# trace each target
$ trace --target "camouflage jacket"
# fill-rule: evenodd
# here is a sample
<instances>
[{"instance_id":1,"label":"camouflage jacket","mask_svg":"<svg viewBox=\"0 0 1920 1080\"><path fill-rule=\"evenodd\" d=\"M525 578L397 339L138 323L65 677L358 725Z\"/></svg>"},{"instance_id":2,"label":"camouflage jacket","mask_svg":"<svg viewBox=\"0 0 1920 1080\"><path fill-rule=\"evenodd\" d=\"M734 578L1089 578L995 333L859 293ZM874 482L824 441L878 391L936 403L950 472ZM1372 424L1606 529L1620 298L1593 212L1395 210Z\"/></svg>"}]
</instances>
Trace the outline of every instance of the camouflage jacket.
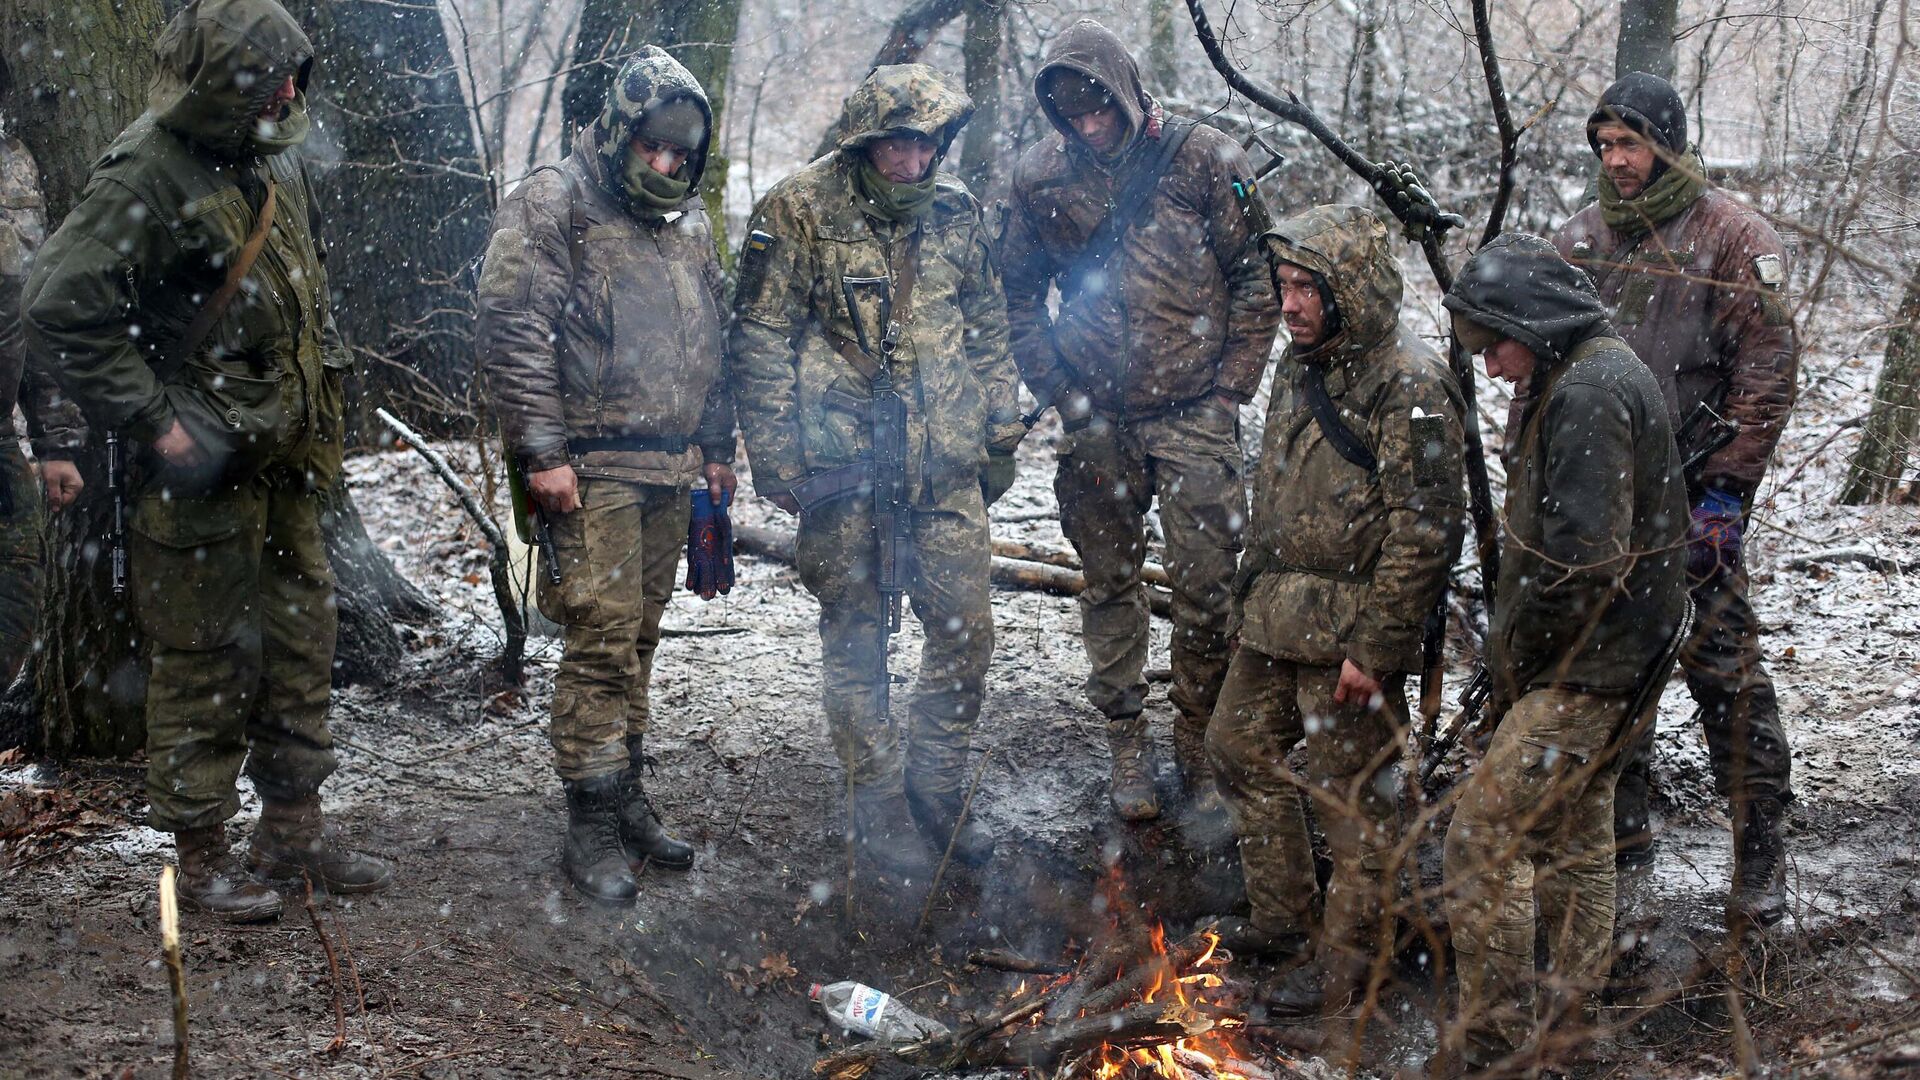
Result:
<instances>
[{"instance_id":1,"label":"camouflage jacket","mask_svg":"<svg viewBox=\"0 0 1920 1080\"><path fill-rule=\"evenodd\" d=\"M1687 209L1634 240L1606 226L1598 203L1579 211L1553 238L1560 255L1589 272L1619 334L1656 376L1676 424L1684 422L1702 401L1741 426L1736 440L1708 458L1700 474L1701 486L1724 490L1751 504L1784 427L1797 390L1798 345L1784 290L1787 269L1784 248L1772 227L1758 214L1722 191L1710 188ZM1517 437L1519 418L1528 398L1519 395L1509 418L1509 445Z\"/></svg>"},{"instance_id":2,"label":"camouflage jacket","mask_svg":"<svg viewBox=\"0 0 1920 1080\"><path fill-rule=\"evenodd\" d=\"M1071 267L1135 169L1151 167L1159 155L1164 116L1142 87L1135 62L1112 32L1085 19L1058 36L1034 85L1056 68L1070 68L1101 82L1119 104L1130 128L1129 143L1112 165L1098 160L1062 118L1048 112L1058 134L1026 150L1016 162L1007 199L994 211L1016 360L1027 383L1045 401L1059 401L1074 390L1089 394L1097 411L1115 418L1155 414L1218 389L1244 403L1257 392L1281 318L1278 301L1235 182L1254 175L1243 149L1224 133L1202 124L1193 129L1108 263L1104 284L1063 293L1057 316L1049 316L1048 292Z\"/></svg>"},{"instance_id":3,"label":"camouflage jacket","mask_svg":"<svg viewBox=\"0 0 1920 1080\"><path fill-rule=\"evenodd\" d=\"M45 204L40 192L37 166L24 144L0 135L0 439L14 438L13 411L17 400L26 418L34 454L41 459L72 457L85 442L84 423L75 404L60 395L54 383L35 365L30 365L20 319L20 296L33 255L45 238Z\"/></svg>"},{"instance_id":4,"label":"camouflage jacket","mask_svg":"<svg viewBox=\"0 0 1920 1080\"><path fill-rule=\"evenodd\" d=\"M730 343L737 411L752 462L755 487L764 496L782 495L807 475L851 463L871 452L868 381L834 347L882 339L877 298L844 286L849 279L893 279L896 256L911 237L909 227L875 221L857 205L852 170L864 144L885 131L906 128L933 136L944 150L972 110L971 101L922 64L878 68L848 101L849 135L840 148L777 184L755 208L744 252ZM1016 399L1017 375L1008 353L1004 300L976 200L958 179L940 173L932 207L921 220L918 274L891 375L908 402L908 468L920 500L939 504L971 490L975 498L988 447L1011 449L1024 433Z\"/></svg>"},{"instance_id":5,"label":"camouflage jacket","mask_svg":"<svg viewBox=\"0 0 1920 1080\"><path fill-rule=\"evenodd\" d=\"M1269 408L1254 491L1247 561L1260 571L1244 601L1243 642L1264 654L1328 667L1348 658L1374 677L1420 670L1423 623L1438 599L1463 538L1463 397L1444 360L1398 323L1403 283L1388 229L1370 211L1354 206L1323 206L1285 221L1266 235L1269 258L1307 268L1330 284L1339 318L1335 333L1314 349L1289 352L1290 388L1276 393ZM1318 366L1340 417L1377 460L1372 473L1342 457L1318 425L1299 382L1305 364Z\"/></svg>"},{"instance_id":6,"label":"camouflage jacket","mask_svg":"<svg viewBox=\"0 0 1920 1080\"><path fill-rule=\"evenodd\" d=\"M303 134L307 123L305 88L313 49L296 22L273 0L197 0L172 20L157 45L161 63L146 112L124 131L97 162L80 200L37 257L22 300L28 344L93 423L148 445L179 419L213 462L212 475L233 477L273 461L304 470L323 488L338 474L342 450L343 378L352 361L335 329L308 175L296 152L261 150L254 116L286 75L294 75L301 90L277 128ZM265 246L234 299L193 356L175 357L175 346L208 297L217 290L256 224L269 181L277 183L277 206Z\"/></svg>"},{"instance_id":7,"label":"camouflage jacket","mask_svg":"<svg viewBox=\"0 0 1920 1080\"><path fill-rule=\"evenodd\" d=\"M724 289L710 221L697 194L705 147L692 153L686 167L692 193L680 209L661 218L632 211L619 179L632 130L651 104L682 96L707 104L694 77L663 51L651 46L621 69L598 122L578 133L572 153L558 165L537 170L504 199L496 215L478 289L477 352L507 445L532 472L571 463L595 475L674 486L692 480L702 462L732 462L735 439L723 357ZM584 439L631 439L659 445L570 453L569 443Z\"/></svg>"},{"instance_id":8,"label":"camouflage jacket","mask_svg":"<svg viewBox=\"0 0 1920 1080\"><path fill-rule=\"evenodd\" d=\"M1537 357L1532 382L1543 389L1521 415L1521 433L1509 463L1496 608L1490 619L1487 654L1497 702L1509 704L1530 690L1550 686L1604 694L1629 694L1637 689L1677 625L1685 593L1683 543L1689 518L1670 416L1655 378L1614 332L1590 281L1538 237L1507 233L1482 248L1461 272L1444 302L1447 308L1525 344Z\"/></svg>"}]
</instances>

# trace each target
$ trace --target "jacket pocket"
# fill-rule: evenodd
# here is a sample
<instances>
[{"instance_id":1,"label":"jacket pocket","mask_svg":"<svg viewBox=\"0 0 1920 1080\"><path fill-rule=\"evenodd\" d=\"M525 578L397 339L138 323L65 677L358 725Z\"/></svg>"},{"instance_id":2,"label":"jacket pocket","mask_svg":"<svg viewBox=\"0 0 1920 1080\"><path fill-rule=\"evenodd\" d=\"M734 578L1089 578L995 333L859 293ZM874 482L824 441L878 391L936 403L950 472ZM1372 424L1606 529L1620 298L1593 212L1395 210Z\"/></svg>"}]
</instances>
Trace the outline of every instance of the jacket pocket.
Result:
<instances>
[{"instance_id":1,"label":"jacket pocket","mask_svg":"<svg viewBox=\"0 0 1920 1080\"><path fill-rule=\"evenodd\" d=\"M239 483L257 476L273 456L284 433L286 414L282 398L284 371L266 369L243 375L197 363L189 365L181 379L166 388L166 396L181 423L208 457L207 465L177 479L192 481Z\"/></svg>"},{"instance_id":2,"label":"jacket pocket","mask_svg":"<svg viewBox=\"0 0 1920 1080\"><path fill-rule=\"evenodd\" d=\"M258 548L246 501L207 499L162 495L145 497L136 504L130 525L130 574L135 616L144 634L166 647L187 650L211 650L231 643L239 637L251 607L242 602L241 588L256 578Z\"/></svg>"}]
</instances>

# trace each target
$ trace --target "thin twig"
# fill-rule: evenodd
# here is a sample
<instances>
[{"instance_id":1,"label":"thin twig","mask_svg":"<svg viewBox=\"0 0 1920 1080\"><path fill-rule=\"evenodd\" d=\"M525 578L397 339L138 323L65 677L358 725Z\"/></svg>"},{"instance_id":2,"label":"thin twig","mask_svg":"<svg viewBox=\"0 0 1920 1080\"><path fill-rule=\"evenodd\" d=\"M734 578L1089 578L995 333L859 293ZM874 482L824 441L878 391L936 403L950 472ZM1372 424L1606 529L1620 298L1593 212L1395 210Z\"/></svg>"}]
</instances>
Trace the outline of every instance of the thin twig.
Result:
<instances>
[{"instance_id":1,"label":"thin twig","mask_svg":"<svg viewBox=\"0 0 1920 1080\"><path fill-rule=\"evenodd\" d=\"M916 931L916 935L924 932L931 915L941 880L950 863L961 830L967 821L985 769L993 754L991 746L983 754L974 772L968 792L964 799L941 860L933 876Z\"/></svg>"},{"instance_id":2,"label":"thin twig","mask_svg":"<svg viewBox=\"0 0 1920 1080\"><path fill-rule=\"evenodd\" d=\"M332 1003L336 1021L336 1036L320 1053L324 1055L331 1055L343 1049L347 1039L343 990L338 961L334 948L323 927L316 907L313 902L313 890L310 876L302 870L304 886L303 903L322 946L329 969L332 991Z\"/></svg>"},{"instance_id":3,"label":"thin twig","mask_svg":"<svg viewBox=\"0 0 1920 1080\"><path fill-rule=\"evenodd\" d=\"M175 1046L172 1074L173 1080L186 1080L190 1076L187 1001L183 959L179 930L178 901L176 891L176 868L170 864L163 867L159 884L159 907L163 957L168 973L172 1005L172 1018Z\"/></svg>"}]
</instances>

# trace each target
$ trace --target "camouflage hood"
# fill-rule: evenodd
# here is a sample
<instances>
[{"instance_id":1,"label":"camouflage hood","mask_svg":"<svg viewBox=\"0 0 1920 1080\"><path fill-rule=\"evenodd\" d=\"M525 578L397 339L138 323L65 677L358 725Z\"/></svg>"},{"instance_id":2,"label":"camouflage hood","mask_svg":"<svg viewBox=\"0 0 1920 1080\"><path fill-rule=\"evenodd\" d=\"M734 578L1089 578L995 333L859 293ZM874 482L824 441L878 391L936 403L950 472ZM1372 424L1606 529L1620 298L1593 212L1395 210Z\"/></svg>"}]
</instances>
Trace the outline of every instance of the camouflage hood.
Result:
<instances>
[{"instance_id":1,"label":"camouflage hood","mask_svg":"<svg viewBox=\"0 0 1920 1080\"><path fill-rule=\"evenodd\" d=\"M659 47L648 45L623 65L609 87L601 115L583 133L576 147L589 150L597 173L596 180L617 195L622 194L621 179L633 132L650 110L682 97L696 102L706 121L706 134L700 146L691 150L680 177L687 180L690 193L698 191L714 133L711 106L698 80L681 64Z\"/></svg>"},{"instance_id":2,"label":"camouflage hood","mask_svg":"<svg viewBox=\"0 0 1920 1080\"><path fill-rule=\"evenodd\" d=\"M1324 205L1285 220L1264 235L1270 260L1298 265L1313 273L1331 290L1339 323L1323 343L1304 352L1291 348L1288 355L1297 362L1331 364L1364 356L1396 331L1404 283L1389 230L1375 214L1362 206Z\"/></svg>"},{"instance_id":3,"label":"camouflage hood","mask_svg":"<svg viewBox=\"0 0 1920 1080\"><path fill-rule=\"evenodd\" d=\"M1576 345L1593 337L1613 333L1608 314L1587 274L1564 261L1550 242L1532 234L1505 233L1486 244L1465 264L1442 303L1450 311L1524 344L1544 365L1563 361Z\"/></svg>"},{"instance_id":4,"label":"camouflage hood","mask_svg":"<svg viewBox=\"0 0 1920 1080\"><path fill-rule=\"evenodd\" d=\"M1076 72L1103 85L1120 108L1128 133L1115 157L1123 156L1147 127L1148 118L1158 108L1142 84L1137 63L1118 36L1094 19L1080 19L1059 34L1049 48L1046 61L1034 78L1034 89L1044 112L1070 148L1084 147L1067 120L1056 112L1044 87L1049 74L1062 69Z\"/></svg>"},{"instance_id":5,"label":"camouflage hood","mask_svg":"<svg viewBox=\"0 0 1920 1080\"><path fill-rule=\"evenodd\" d=\"M872 141L903 130L932 139L937 147L935 168L976 108L970 98L931 66L917 63L877 67L850 96L845 104L847 135L838 143L841 151L858 151Z\"/></svg>"},{"instance_id":6,"label":"camouflage hood","mask_svg":"<svg viewBox=\"0 0 1920 1080\"><path fill-rule=\"evenodd\" d=\"M260 133L257 115L286 77L294 76L298 95L276 126L294 142L304 135L307 122L306 89L315 50L295 19L275 0L194 0L170 21L156 45L158 67L150 86L148 111L167 129L228 159L241 156Z\"/></svg>"}]
</instances>

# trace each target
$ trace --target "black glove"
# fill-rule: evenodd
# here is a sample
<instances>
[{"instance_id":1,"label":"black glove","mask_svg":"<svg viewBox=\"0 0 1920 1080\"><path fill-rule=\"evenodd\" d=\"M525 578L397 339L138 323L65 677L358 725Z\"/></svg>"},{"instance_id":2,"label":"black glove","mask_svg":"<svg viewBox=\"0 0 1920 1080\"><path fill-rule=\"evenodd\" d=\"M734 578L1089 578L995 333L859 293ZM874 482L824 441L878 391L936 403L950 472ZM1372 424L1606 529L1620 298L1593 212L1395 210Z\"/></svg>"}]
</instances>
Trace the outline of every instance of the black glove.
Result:
<instances>
[{"instance_id":1,"label":"black glove","mask_svg":"<svg viewBox=\"0 0 1920 1080\"><path fill-rule=\"evenodd\" d=\"M980 481L985 504L991 508L1014 484L1016 476L1016 459L1014 451L1002 451L989 449L987 463L981 473Z\"/></svg>"}]
</instances>

